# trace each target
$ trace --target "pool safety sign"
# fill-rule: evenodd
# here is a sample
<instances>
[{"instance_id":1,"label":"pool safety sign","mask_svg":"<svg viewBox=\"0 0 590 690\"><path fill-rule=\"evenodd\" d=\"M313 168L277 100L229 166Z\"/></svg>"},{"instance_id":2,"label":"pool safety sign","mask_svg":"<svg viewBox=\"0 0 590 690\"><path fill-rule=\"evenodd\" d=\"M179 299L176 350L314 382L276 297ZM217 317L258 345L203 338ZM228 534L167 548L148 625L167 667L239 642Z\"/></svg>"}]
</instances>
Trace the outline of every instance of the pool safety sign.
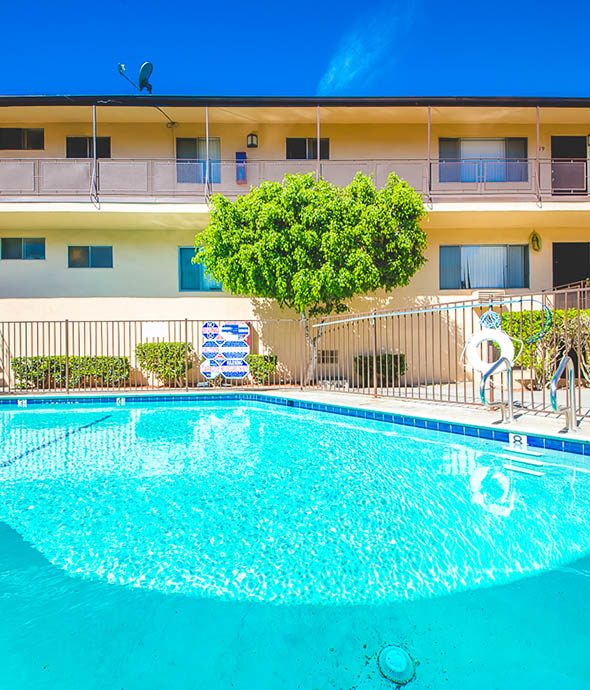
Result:
<instances>
[{"instance_id":1,"label":"pool safety sign","mask_svg":"<svg viewBox=\"0 0 590 690\"><path fill-rule=\"evenodd\" d=\"M200 367L201 374L208 379L213 379L221 375L226 379L240 380L246 377L249 372L249 365L246 359L250 352L250 325L245 322L220 322L207 321L202 324L201 331L201 353L204 359Z\"/></svg>"}]
</instances>

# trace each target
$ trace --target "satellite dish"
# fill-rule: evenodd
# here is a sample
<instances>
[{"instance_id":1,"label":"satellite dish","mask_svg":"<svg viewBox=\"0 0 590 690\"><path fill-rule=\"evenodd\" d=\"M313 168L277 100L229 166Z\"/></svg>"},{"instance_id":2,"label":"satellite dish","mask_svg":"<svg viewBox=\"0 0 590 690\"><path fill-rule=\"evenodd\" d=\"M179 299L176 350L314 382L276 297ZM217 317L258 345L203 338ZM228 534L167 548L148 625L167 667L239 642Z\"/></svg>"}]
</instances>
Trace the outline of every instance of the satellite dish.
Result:
<instances>
[{"instance_id":1,"label":"satellite dish","mask_svg":"<svg viewBox=\"0 0 590 690\"><path fill-rule=\"evenodd\" d=\"M147 89L150 94L152 93L152 86L149 82L149 79L152 73L153 69L153 65L149 62L142 63L139 73L139 90Z\"/></svg>"}]
</instances>

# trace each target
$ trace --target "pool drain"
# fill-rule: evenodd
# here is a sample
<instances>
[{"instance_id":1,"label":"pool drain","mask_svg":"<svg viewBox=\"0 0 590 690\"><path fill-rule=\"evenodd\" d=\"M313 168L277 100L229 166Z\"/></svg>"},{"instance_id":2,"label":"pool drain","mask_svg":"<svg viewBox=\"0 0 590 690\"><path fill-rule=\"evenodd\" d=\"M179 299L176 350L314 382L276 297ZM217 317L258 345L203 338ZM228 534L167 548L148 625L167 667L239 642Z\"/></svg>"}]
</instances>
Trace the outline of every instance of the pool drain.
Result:
<instances>
[{"instance_id":1,"label":"pool drain","mask_svg":"<svg viewBox=\"0 0 590 690\"><path fill-rule=\"evenodd\" d=\"M400 685L408 683L414 677L414 664L408 653L402 648L398 646L387 646L380 652L378 661L381 672L384 677Z\"/></svg>"}]
</instances>

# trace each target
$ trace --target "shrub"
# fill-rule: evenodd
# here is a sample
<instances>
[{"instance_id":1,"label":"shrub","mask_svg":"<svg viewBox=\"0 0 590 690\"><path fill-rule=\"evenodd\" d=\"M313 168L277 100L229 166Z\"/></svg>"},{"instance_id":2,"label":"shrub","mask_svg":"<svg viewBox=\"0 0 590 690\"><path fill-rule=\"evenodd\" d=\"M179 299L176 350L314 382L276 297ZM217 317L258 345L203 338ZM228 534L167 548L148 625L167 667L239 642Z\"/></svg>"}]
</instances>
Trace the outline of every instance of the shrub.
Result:
<instances>
[{"instance_id":1,"label":"shrub","mask_svg":"<svg viewBox=\"0 0 590 690\"><path fill-rule=\"evenodd\" d=\"M128 357L102 356L71 356L67 358L67 368L65 356L31 356L11 358L11 366L15 379L15 385L19 388L59 388L66 387L66 369L67 371L67 384L73 388L83 387L94 385L120 386L128 381L130 372L130 365Z\"/></svg>"},{"instance_id":2,"label":"shrub","mask_svg":"<svg viewBox=\"0 0 590 690\"><path fill-rule=\"evenodd\" d=\"M267 384L270 380L272 374L276 371L278 358L277 355L270 355L250 354L245 358L250 367L250 373L256 384Z\"/></svg>"},{"instance_id":3,"label":"shrub","mask_svg":"<svg viewBox=\"0 0 590 690\"><path fill-rule=\"evenodd\" d=\"M533 343L525 342L542 331L546 319L545 310L526 311L502 314L502 330L515 339L523 341L523 352L517 364L533 373L532 387L538 389L550 381L555 372L557 360L572 349L577 352L580 372L588 381L590 368L590 310L569 309L567 313L563 310L555 310L553 328L541 339Z\"/></svg>"},{"instance_id":4,"label":"shrub","mask_svg":"<svg viewBox=\"0 0 590 690\"><path fill-rule=\"evenodd\" d=\"M178 342L150 342L138 344L135 349L135 354L138 366L146 373L152 374L163 384L180 386L184 385L186 368L186 357L189 356L188 368L192 368L192 343Z\"/></svg>"},{"instance_id":5,"label":"shrub","mask_svg":"<svg viewBox=\"0 0 590 690\"><path fill-rule=\"evenodd\" d=\"M381 387L388 385L399 385L400 380L406 369L405 354L380 353L376 355L377 371L377 386ZM369 387L373 385L373 361L374 359L372 353L354 356L354 370L357 380L356 386Z\"/></svg>"}]
</instances>

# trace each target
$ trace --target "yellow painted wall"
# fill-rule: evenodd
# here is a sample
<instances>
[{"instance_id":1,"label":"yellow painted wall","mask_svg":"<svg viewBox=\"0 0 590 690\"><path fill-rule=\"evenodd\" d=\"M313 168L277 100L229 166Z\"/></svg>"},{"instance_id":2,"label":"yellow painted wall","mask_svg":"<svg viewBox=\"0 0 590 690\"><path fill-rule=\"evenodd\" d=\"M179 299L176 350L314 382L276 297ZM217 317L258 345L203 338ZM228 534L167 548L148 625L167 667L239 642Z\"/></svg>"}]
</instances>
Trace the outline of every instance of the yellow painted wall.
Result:
<instances>
[{"instance_id":1,"label":"yellow painted wall","mask_svg":"<svg viewBox=\"0 0 590 690\"><path fill-rule=\"evenodd\" d=\"M40 216L33 214L0 214L0 237L41 236L46 237L46 261L0 260L0 320L58 318L169 318L208 318L220 312L228 318L248 317L260 310L246 299L212 293L185 293L178 290L178 247L193 245L196 225L202 227L206 222L206 214L193 214L194 225L181 229L163 214L147 228L140 225L118 227L107 214L97 214L100 223L89 224L84 214L69 214L67 228L51 223L52 213ZM450 301L469 298L474 291L448 291L439 289L439 246L450 244L526 244L532 230L536 229L542 237L543 244L541 253L530 252L530 290L536 292L552 287L552 241L590 241L590 233L585 223L585 214L526 213L494 212L448 213L433 211L423 225L428 235L427 264L412 280L409 286L384 294L353 300L352 309L398 307L433 301ZM67 268L67 245L113 245L114 269ZM555 225L546 226L547 215L556 218ZM274 317L280 313L274 307L264 313Z\"/></svg>"},{"instance_id":2,"label":"yellow painted wall","mask_svg":"<svg viewBox=\"0 0 590 690\"><path fill-rule=\"evenodd\" d=\"M329 123L321 126L321 136L330 138L330 159L427 158L427 131L424 123L414 124L336 124ZM175 158L175 137L205 137L205 123L181 123L170 129L166 124L105 122L98 121L97 136L111 136L112 158ZM237 151L247 151L248 158L254 160L285 159L285 138L290 137L317 137L315 124L279 123L246 123L232 124L211 122L209 130L210 137L221 137L222 159L233 160ZM433 159L438 156L438 137L492 138L497 137L528 137L529 157L534 157L536 146L536 127L531 124L481 122L433 124L431 136L431 152ZM28 123L35 127L45 126L45 149L41 151L0 151L0 158L65 158L66 136L92 136L92 122ZM590 124L563 124L553 123L540 126L541 157L550 157L550 141L552 135L572 135L587 136L590 132ZM259 148L246 149L246 135L253 131L259 135ZM1 126L13 127L28 126L22 122L2 122Z\"/></svg>"}]
</instances>

